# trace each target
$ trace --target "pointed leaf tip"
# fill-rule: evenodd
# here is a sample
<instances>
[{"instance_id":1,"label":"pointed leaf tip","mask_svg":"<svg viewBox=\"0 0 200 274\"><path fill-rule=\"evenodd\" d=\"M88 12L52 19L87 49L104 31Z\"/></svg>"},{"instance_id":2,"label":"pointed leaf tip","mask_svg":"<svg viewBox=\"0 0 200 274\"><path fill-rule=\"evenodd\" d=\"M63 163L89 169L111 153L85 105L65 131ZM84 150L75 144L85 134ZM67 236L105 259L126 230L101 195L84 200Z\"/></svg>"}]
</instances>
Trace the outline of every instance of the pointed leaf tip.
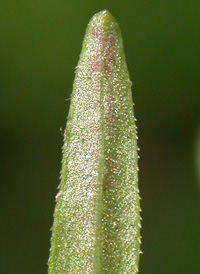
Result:
<instances>
[{"instance_id":1,"label":"pointed leaf tip","mask_svg":"<svg viewBox=\"0 0 200 274\"><path fill-rule=\"evenodd\" d=\"M108 10L103 10L99 12L94 15L90 21L89 24L92 22L92 23L97 22L97 23L101 22L103 24L108 25L112 23L112 22L116 22L115 18L112 15Z\"/></svg>"}]
</instances>

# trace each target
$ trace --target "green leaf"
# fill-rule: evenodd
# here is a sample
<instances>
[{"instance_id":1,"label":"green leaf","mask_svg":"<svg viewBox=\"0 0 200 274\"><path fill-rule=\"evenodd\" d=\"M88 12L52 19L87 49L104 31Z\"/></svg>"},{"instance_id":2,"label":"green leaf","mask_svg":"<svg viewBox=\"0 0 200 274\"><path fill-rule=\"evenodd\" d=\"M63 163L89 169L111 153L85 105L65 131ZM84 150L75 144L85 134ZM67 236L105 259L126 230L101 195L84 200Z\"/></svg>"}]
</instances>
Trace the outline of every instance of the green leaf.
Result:
<instances>
[{"instance_id":1,"label":"green leaf","mask_svg":"<svg viewBox=\"0 0 200 274\"><path fill-rule=\"evenodd\" d=\"M118 273L138 273L138 267L140 248L140 211L138 181L138 171L137 136L133 108L131 85L125 59L122 40L119 27L116 21L108 11L103 11L94 15L87 27L79 62L77 67L66 130L66 134L64 139L61 181L56 199L49 263L49 274L79 273L107 273L111 274Z\"/></svg>"}]
</instances>

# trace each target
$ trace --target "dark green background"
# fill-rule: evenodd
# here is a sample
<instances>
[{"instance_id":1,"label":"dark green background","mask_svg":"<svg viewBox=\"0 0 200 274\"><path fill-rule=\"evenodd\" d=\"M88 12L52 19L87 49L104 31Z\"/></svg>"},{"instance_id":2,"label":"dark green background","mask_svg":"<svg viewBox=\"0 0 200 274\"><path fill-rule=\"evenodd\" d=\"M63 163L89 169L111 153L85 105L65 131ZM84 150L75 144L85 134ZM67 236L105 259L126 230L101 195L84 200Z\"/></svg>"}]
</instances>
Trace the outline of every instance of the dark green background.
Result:
<instances>
[{"instance_id":1,"label":"dark green background","mask_svg":"<svg viewBox=\"0 0 200 274\"><path fill-rule=\"evenodd\" d=\"M143 225L142 234L142 246L143 254L140 261L140 273L145 274L191 274L200 274L200 232L199 179L197 172L195 148L200 121L200 90L199 86L200 66L200 1L170 0L91 1L43 0L0 0L0 125L1 129L0 142L1 155L0 160L1 173L0 228L0 274L39 274L47 273L47 265L50 234L56 189L59 183L62 139L60 127L64 129L70 102L64 100L70 96L74 75L74 69L77 63L86 26L93 14L106 8L115 16L120 25L123 37L126 56L131 78L133 82L133 97L135 104L135 112L138 122L140 154L140 184Z\"/></svg>"}]
</instances>

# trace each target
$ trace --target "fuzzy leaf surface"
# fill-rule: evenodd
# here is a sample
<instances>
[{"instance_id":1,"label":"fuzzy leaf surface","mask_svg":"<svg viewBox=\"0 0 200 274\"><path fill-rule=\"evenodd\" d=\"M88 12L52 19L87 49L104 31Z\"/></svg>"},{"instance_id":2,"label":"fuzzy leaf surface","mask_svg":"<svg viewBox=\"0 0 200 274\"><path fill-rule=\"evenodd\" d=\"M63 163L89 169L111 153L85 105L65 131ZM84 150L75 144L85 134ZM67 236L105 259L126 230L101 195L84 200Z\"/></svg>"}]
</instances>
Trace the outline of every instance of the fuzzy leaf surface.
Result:
<instances>
[{"instance_id":1,"label":"fuzzy leaf surface","mask_svg":"<svg viewBox=\"0 0 200 274\"><path fill-rule=\"evenodd\" d=\"M137 135L134 115L130 80L127 68L119 26L111 14L107 11L103 11L93 16L87 27L79 62L77 66L65 136L64 141L61 180L57 196L52 233L49 263L49 274L81 273L108 274L138 273L138 267L140 248L140 209L138 183L138 172Z\"/></svg>"}]
</instances>

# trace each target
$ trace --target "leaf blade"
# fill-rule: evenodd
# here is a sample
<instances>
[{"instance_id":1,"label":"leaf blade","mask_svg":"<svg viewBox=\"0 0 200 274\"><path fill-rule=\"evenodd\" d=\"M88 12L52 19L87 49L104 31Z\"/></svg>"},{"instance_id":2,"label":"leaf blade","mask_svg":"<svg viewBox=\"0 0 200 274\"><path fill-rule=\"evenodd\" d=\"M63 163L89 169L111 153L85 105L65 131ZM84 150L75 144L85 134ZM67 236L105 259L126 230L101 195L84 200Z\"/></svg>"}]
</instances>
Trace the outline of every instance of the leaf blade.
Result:
<instances>
[{"instance_id":1,"label":"leaf blade","mask_svg":"<svg viewBox=\"0 0 200 274\"><path fill-rule=\"evenodd\" d=\"M74 83L71 106L67 124L67 133L64 142L61 181L55 212L49 264L49 274L66 273L137 273L140 248L140 225L138 179L136 130L133 112L131 85L125 59L122 40L118 24L109 12L103 11L94 16L88 25Z\"/></svg>"}]
</instances>

